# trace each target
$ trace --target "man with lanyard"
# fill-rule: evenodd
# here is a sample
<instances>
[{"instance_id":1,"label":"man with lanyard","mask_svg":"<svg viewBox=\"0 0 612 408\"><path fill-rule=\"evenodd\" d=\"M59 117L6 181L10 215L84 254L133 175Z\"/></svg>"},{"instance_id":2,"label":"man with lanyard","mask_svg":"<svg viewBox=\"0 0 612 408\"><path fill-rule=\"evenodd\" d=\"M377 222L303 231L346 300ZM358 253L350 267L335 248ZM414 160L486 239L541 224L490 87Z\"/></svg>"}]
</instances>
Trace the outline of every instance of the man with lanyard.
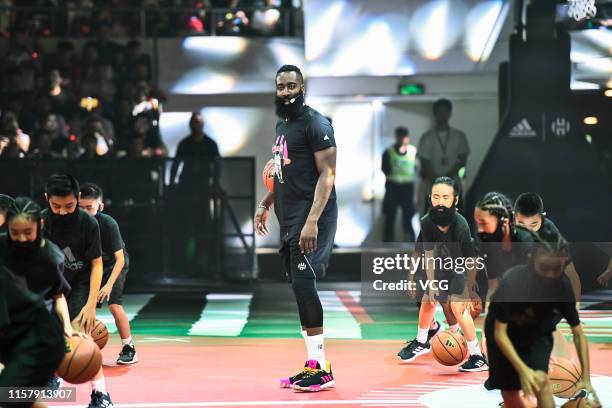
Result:
<instances>
[{"instance_id":1,"label":"man with lanyard","mask_svg":"<svg viewBox=\"0 0 612 408\"><path fill-rule=\"evenodd\" d=\"M452 103L447 99L438 99L433 106L433 111L435 119L435 127L423 134L418 145L417 156L420 160L421 168L421 183L418 196L419 203L424 203L418 207L426 214L430 204L426 197L431 188L432 181L439 177L446 176L454 179L460 189L459 196L458 210L462 212L462 195L461 180L470 150L468 142L463 131L448 126L452 111Z\"/></svg>"},{"instance_id":2,"label":"man with lanyard","mask_svg":"<svg viewBox=\"0 0 612 408\"><path fill-rule=\"evenodd\" d=\"M404 127L397 127L395 130L395 144L387 148L382 157L382 170L386 177L385 190L385 196L383 202L383 212L385 219L383 237L383 242L393 242L395 239L395 224L397 207L400 207L402 211L402 221L403 231L412 241L415 237L411 222L415 210L413 202L414 196L414 173L416 153L416 148L409 144L410 139L408 129Z\"/></svg>"}]
</instances>

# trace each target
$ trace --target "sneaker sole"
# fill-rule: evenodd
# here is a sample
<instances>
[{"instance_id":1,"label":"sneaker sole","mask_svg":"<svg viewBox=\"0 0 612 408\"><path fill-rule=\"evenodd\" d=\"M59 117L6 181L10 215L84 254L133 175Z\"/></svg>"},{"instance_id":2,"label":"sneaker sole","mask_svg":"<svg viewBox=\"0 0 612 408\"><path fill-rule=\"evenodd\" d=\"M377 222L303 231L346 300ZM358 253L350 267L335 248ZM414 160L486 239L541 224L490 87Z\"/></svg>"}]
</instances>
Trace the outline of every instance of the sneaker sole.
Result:
<instances>
[{"instance_id":1,"label":"sneaker sole","mask_svg":"<svg viewBox=\"0 0 612 408\"><path fill-rule=\"evenodd\" d=\"M398 356L402 363L408 363L413 361L417 358L422 355L427 354L431 352L431 348L428 349L420 352L410 359L403 359L402 357Z\"/></svg>"},{"instance_id":2,"label":"sneaker sole","mask_svg":"<svg viewBox=\"0 0 612 408\"><path fill-rule=\"evenodd\" d=\"M333 380L321 385L314 385L307 387L301 387L295 383L292 387L294 390L304 392L317 392L330 388L334 387L335 383L335 380Z\"/></svg>"},{"instance_id":3,"label":"sneaker sole","mask_svg":"<svg viewBox=\"0 0 612 408\"><path fill-rule=\"evenodd\" d=\"M460 367L459 370L461 372L477 372L488 371L489 369L488 365L484 365L484 366L478 368L470 369L465 369Z\"/></svg>"},{"instance_id":4,"label":"sneaker sole","mask_svg":"<svg viewBox=\"0 0 612 408\"><path fill-rule=\"evenodd\" d=\"M292 388L292 385L289 379L287 378L281 378L283 379L279 379L279 382L280 388Z\"/></svg>"},{"instance_id":5,"label":"sneaker sole","mask_svg":"<svg viewBox=\"0 0 612 408\"><path fill-rule=\"evenodd\" d=\"M131 365L137 363L138 361L137 355L135 355L132 361L128 362L117 360L117 364L122 365Z\"/></svg>"}]
</instances>

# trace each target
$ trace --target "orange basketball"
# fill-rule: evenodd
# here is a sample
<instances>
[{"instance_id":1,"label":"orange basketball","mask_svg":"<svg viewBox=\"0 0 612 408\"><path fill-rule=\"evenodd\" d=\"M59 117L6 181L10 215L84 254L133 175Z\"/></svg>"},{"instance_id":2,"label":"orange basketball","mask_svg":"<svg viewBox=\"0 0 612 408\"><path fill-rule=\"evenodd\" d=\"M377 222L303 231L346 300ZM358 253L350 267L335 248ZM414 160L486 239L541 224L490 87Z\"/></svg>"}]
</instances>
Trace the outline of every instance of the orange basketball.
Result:
<instances>
[{"instance_id":1,"label":"orange basketball","mask_svg":"<svg viewBox=\"0 0 612 408\"><path fill-rule=\"evenodd\" d=\"M573 362L564 358L558 358L551 361L549 365L549 378L554 395L558 397L566 398L570 398L576 395L579 391L577 385L581 377L581 369Z\"/></svg>"},{"instance_id":2,"label":"orange basketball","mask_svg":"<svg viewBox=\"0 0 612 408\"><path fill-rule=\"evenodd\" d=\"M93 340L76 337L68 338L67 352L56 372L57 375L72 384L80 384L92 380L101 368L102 362L102 356L100 350Z\"/></svg>"},{"instance_id":3,"label":"orange basketball","mask_svg":"<svg viewBox=\"0 0 612 408\"><path fill-rule=\"evenodd\" d=\"M270 159L265 165L262 173L262 177L264 185L270 193L274 191L274 171L273 173L274 164L273 159Z\"/></svg>"},{"instance_id":4,"label":"orange basketball","mask_svg":"<svg viewBox=\"0 0 612 408\"><path fill-rule=\"evenodd\" d=\"M102 350L108 342L109 334L107 329L103 322L97 320L90 334L95 343L97 344L100 350Z\"/></svg>"},{"instance_id":5,"label":"orange basketball","mask_svg":"<svg viewBox=\"0 0 612 408\"><path fill-rule=\"evenodd\" d=\"M473 310L470 313L472 317L472 319L475 319L479 317L482 311L482 303L480 298L472 298L471 301L473 306Z\"/></svg>"},{"instance_id":6,"label":"orange basketball","mask_svg":"<svg viewBox=\"0 0 612 408\"><path fill-rule=\"evenodd\" d=\"M467 356L467 344L465 338L459 333L455 333L448 331L441 332L431 339L433 356L441 364L447 366L454 366L459 364L464 361Z\"/></svg>"}]
</instances>

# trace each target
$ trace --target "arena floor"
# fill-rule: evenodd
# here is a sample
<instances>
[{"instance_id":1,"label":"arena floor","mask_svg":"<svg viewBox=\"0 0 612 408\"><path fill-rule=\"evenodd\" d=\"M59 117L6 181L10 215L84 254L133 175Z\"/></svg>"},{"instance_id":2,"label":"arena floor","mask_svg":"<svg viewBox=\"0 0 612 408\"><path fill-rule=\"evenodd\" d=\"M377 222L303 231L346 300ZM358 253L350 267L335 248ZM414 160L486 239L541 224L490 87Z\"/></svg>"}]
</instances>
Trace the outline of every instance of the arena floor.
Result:
<instances>
[{"instance_id":1,"label":"arena floor","mask_svg":"<svg viewBox=\"0 0 612 408\"><path fill-rule=\"evenodd\" d=\"M258 284L250 293L171 293L126 295L125 304L132 326L140 362L130 367L117 366L114 361L121 347L116 333L103 351L107 388L116 407L224 407L257 406L320 407L397 406L440 408L455 407L497 407L501 401L499 392L485 390L482 385L487 373L458 373L455 367L442 367L429 354L408 365L401 365L396 355L405 340L414 337L416 330L416 309L405 302L394 300L374 302L360 299L359 284L319 284L326 315L326 355L331 362L337 387L317 393L301 393L278 387L278 378L297 372L305 359L305 348L298 331L297 314L289 286L280 284ZM597 301L610 295L599 293L585 300L581 313L591 345L592 377L603 406L612 405L612 304ZM86 405L89 400L90 384L77 386L77 403L49 405L70 407ZM110 315L105 310L98 315L113 333L115 329ZM565 401L557 399L559 406Z\"/></svg>"}]
</instances>

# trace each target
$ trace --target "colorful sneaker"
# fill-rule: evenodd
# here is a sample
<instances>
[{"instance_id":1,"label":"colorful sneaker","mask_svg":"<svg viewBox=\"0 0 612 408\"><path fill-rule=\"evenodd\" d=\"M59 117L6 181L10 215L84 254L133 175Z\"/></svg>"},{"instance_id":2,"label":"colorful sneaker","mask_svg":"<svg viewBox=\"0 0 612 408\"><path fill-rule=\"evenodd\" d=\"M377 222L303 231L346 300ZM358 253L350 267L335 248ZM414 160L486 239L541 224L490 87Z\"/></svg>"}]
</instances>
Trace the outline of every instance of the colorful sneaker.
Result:
<instances>
[{"instance_id":1,"label":"colorful sneaker","mask_svg":"<svg viewBox=\"0 0 612 408\"><path fill-rule=\"evenodd\" d=\"M92 390L90 404L89 402L88 408L110 408L114 407L109 394L100 392L101 391Z\"/></svg>"},{"instance_id":2,"label":"colorful sneaker","mask_svg":"<svg viewBox=\"0 0 612 408\"><path fill-rule=\"evenodd\" d=\"M418 356L429 353L431 350L431 346L429 342L423 343L419 342L415 339L406 346L397 354L403 362L410 362L417 358Z\"/></svg>"},{"instance_id":3,"label":"colorful sneaker","mask_svg":"<svg viewBox=\"0 0 612 408\"><path fill-rule=\"evenodd\" d=\"M325 370L321 369L319 363L315 360L308 360L309 370L303 378L295 382L292 387L294 390L306 392L316 392L333 387L335 383L330 363L328 362Z\"/></svg>"},{"instance_id":4,"label":"colorful sneaker","mask_svg":"<svg viewBox=\"0 0 612 408\"><path fill-rule=\"evenodd\" d=\"M138 358L135 349L134 345L125 344L122 349L117 360L117 364L122 365L130 365L138 362Z\"/></svg>"},{"instance_id":5,"label":"colorful sneaker","mask_svg":"<svg viewBox=\"0 0 612 408\"><path fill-rule=\"evenodd\" d=\"M316 369L317 363L315 360L308 360L305 364L303 370L297 374L291 377L279 379L281 389L282 388L292 388L293 384L302 379L306 376L312 371ZM315 362L311 366L311 362Z\"/></svg>"},{"instance_id":6,"label":"colorful sneaker","mask_svg":"<svg viewBox=\"0 0 612 408\"><path fill-rule=\"evenodd\" d=\"M480 355L470 355L469 359L459 367L459 371L466 372L475 372L486 371L489 369L487 360L484 356Z\"/></svg>"}]
</instances>

